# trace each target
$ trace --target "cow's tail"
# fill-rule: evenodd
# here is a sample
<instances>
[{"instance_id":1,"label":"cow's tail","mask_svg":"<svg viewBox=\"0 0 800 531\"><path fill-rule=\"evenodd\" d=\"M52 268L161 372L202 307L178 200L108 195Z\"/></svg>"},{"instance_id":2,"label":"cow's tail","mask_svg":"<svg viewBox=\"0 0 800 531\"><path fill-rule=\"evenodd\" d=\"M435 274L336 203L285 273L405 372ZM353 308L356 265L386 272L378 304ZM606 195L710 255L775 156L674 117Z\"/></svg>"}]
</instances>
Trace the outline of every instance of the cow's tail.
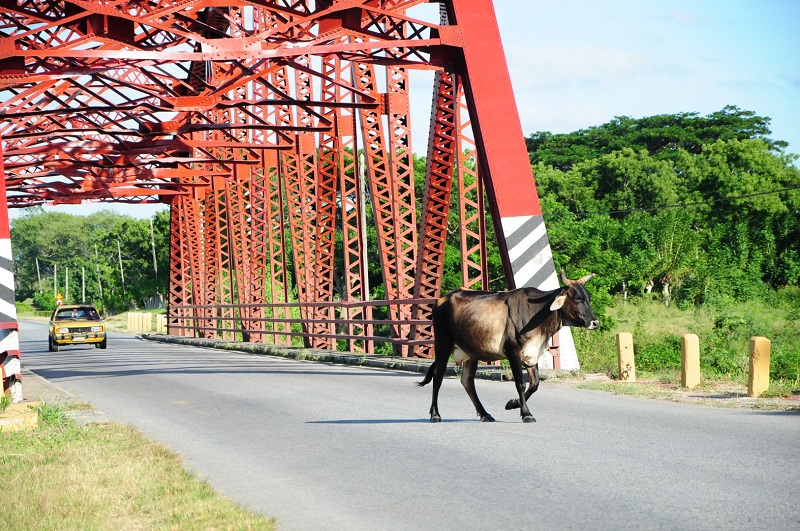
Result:
<instances>
[{"instance_id":1,"label":"cow's tail","mask_svg":"<svg viewBox=\"0 0 800 531\"><path fill-rule=\"evenodd\" d=\"M417 387L422 387L426 385L431 382L434 376L435 371L434 369L436 362L434 361L430 366L423 380L416 383Z\"/></svg>"},{"instance_id":2,"label":"cow's tail","mask_svg":"<svg viewBox=\"0 0 800 531\"><path fill-rule=\"evenodd\" d=\"M417 383L417 387L423 387L432 381L437 371L437 364L443 366L438 369L443 372L446 370L447 360L449 357L449 353L442 359L439 354L446 350L441 344L443 337L450 337L437 329L437 323L441 322L445 317L442 313L443 306L449 299L450 294L439 298L434 305L432 312L432 322L435 338L434 352L435 352L434 360L431 364L423 380ZM449 350L452 351L452 344Z\"/></svg>"}]
</instances>

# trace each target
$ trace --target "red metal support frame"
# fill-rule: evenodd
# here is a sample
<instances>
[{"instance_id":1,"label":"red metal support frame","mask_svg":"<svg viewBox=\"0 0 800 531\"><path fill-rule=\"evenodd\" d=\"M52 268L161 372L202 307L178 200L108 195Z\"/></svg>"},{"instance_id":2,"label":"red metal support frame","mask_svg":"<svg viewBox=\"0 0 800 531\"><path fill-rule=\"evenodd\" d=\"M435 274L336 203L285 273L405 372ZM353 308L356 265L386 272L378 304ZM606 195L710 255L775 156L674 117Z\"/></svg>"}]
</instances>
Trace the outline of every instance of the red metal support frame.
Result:
<instances>
[{"instance_id":1,"label":"red metal support frame","mask_svg":"<svg viewBox=\"0 0 800 531\"><path fill-rule=\"evenodd\" d=\"M557 282L491 0L441 0L438 18L425 0L279 0L248 2L141 0L75 1L67 2L0 2L0 25L7 29L0 37L0 121L8 203L12 206L103 200L143 203L160 201L171 205L170 282L170 325L176 333L288 344L303 337L307 346L373 351L374 323L389 327L393 352L428 355L430 307L406 301L435 299L441 290L446 255L460 232L462 280L467 287L488 289L484 207L489 206L508 286L553 287ZM411 135L413 69L436 72L422 212L417 205ZM388 312L389 319L372 319L371 296L392 301L375 312ZM450 196L457 178L458 200ZM346 305L325 306L340 298Z\"/></svg>"},{"instance_id":2,"label":"red metal support frame","mask_svg":"<svg viewBox=\"0 0 800 531\"><path fill-rule=\"evenodd\" d=\"M440 295L447 238L452 189L453 171L456 159L457 136L456 117L458 75L445 72L436 72L434 84L434 103L431 120L422 215L423 226L416 271L414 298L436 298ZM411 337L415 339L432 337L433 329L415 327ZM418 307L413 317L417 319L431 319L432 307ZM418 355L431 358L433 354L428 348L414 351Z\"/></svg>"},{"instance_id":3,"label":"red metal support frame","mask_svg":"<svg viewBox=\"0 0 800 531\"><path fill-rule=\"evenodd\" d=\"M469 116L462 85L458 85L455 114L458 131L457 142L458 163L457 168L457 179L459 194L459 218L461 222L460 244L462 264L462 285L467 288L489 290L486 240L485 213L485 200L483 184L479 174L478 153L472 136L472 126Z\"/></svg>"}]
</instances>

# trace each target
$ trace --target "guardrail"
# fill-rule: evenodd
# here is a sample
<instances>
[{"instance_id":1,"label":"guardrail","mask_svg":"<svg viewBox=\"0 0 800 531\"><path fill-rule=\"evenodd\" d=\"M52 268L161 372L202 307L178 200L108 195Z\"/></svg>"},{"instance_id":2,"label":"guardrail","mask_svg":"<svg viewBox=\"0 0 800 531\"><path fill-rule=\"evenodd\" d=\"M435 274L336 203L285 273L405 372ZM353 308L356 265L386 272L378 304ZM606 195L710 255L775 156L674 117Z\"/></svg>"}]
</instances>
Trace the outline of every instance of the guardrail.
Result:
<instances>
[{"instance_id":1,"label":"guardrail","mask_svg":"<svg viewBox=\"0 0 800 531\"><path fill-rule=\"evenodd\" d=\"M410 299L406 300L384 300L349 302L270 303L243 305L172 305L168 310L168 332L173 335L263 343L269 343L358 352L430 357L433 343L430 315L435 299Z\"/></svg>"}]
</instances>

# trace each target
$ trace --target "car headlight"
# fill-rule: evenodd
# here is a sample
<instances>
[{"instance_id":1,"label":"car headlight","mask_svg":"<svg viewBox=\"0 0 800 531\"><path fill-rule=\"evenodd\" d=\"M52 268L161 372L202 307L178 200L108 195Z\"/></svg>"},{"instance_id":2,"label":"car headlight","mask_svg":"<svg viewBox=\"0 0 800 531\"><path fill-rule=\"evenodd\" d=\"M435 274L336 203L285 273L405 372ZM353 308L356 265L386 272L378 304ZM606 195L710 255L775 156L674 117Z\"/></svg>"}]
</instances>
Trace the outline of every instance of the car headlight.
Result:
<instances>
[{"instance_id":1,"label":"car headlight","mask_svg":"<svg viewBox=\"0 0 800 531\"><path fill-rule=\"evenodd\" d=\"M103 332L104 330L105 329L101 326L92 326L91 329L92 332Z\"/></svg>"},{"instance_id":2,"label":"car headlight","mask_svg":"<svg viewBox=\"0 0 800 531\"><path fill-rule=\"evenodd\" d=\"M67 327L63 328L58 328L56 333L63 334L69 333L69 328L65 328Z\"/></svg>"}]
</instances>

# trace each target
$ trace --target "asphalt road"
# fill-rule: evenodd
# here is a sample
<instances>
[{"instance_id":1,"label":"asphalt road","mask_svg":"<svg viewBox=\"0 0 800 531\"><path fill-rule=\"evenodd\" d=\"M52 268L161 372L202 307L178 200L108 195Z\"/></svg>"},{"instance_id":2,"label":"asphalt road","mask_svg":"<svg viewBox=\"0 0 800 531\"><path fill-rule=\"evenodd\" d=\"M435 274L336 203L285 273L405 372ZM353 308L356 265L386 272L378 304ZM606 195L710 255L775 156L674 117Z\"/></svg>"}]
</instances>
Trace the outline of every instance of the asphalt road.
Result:
<instances>
[{"instance_id":1,"label":"asphalt road","mask_svg":"<svg viewBox=\"0 0 800 531\"><path fill-rule=\"evenodd\" d=\"M510 382L477 381L478 394L498 423L479 423L467 395L456 378L445 379L439 401L444 423L429 424L430 387L416 388L421 375L299 361L146 341L112 333L107 351L88 347L68 347L55 354L47 351L46 324L22 321L20 327L23 366L76 395L117 421L133 425L183 456L187 467L227 496L259 512L276 517L282 530L653 529L800 530L800 414L715 408L613 395L544 382L531 401L536 424L522 424L518 413L502 409L515 390Z\"/></svg>"}]
</instances>

